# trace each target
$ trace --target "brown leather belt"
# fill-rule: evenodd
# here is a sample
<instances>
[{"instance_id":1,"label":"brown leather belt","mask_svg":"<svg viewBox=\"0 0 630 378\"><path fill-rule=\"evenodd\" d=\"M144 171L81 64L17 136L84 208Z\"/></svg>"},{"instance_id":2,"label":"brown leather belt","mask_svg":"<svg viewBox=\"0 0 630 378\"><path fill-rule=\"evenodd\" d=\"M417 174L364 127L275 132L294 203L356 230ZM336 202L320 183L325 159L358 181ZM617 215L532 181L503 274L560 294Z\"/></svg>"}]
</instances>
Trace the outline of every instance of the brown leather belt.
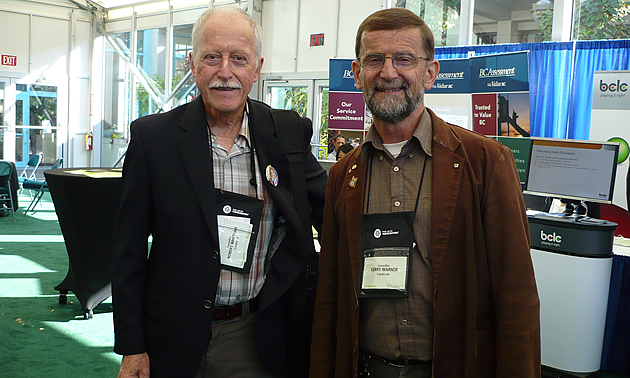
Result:
<instances>
[{"instance_id":1,"label":"brown leather belt","mask_svg":"<svg viewBox=\"0 0 630 378\"><path fill-rule=\"evenodd\" d=\"M243 316L257 311L259 306L259 298L257 297L247 302L240 303L230 306L219 306L215 307L214 312L213 320L231 320L239 316ZM249 306L244 305L249 303Z\"/></svg>"}]
</instances>

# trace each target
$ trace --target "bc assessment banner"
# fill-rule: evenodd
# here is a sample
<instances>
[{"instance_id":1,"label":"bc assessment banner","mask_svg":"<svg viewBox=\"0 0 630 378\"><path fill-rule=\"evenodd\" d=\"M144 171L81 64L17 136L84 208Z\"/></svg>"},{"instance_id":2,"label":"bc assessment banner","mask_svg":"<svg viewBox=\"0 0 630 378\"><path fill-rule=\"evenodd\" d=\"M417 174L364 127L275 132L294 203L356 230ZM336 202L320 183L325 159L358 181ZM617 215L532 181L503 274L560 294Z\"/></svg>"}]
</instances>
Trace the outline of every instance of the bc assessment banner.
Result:
<instances>
[{"instance_id":1,"label":"bc assessment banner","mask_svg":"<svg viewBox=\"0 0 630 378\"><path fill-rule=\"evenodd\" d=\"M521 52L471 57L471 79L473 130L486 135L513 136L529 137L530 127L529 92L528 52Z\"/></svg>"}]
</instances>

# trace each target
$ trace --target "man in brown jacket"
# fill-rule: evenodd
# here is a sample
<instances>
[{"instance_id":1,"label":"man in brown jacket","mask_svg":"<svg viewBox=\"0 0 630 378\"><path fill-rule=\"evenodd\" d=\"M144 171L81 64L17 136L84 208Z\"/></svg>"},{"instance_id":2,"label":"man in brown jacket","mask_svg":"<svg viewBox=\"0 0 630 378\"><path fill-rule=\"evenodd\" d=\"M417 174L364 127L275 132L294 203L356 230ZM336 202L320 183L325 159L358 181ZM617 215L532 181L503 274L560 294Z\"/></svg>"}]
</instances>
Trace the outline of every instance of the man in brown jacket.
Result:
<instances>
[{"instance_id":1,"label":"man in brown jacket","mask_svg":"<svg viewBox=\"0 0 630 378\"><path fill-rule=\"evenodd\" d=\"M356 60L352 63L355 80L373 114L374 123L363 144L331 168L327 189L311 357L311 377L446 377L540 377L540 342L539 303L530 254L529 230L515 163L509 149L488 138L444 122L423 105L423 92L431 87L439 71L439 64L434 58L433 35L421 18L404 9L388 9L374 13L360 25L356 39Z\"/></svg>"}]
</instances>

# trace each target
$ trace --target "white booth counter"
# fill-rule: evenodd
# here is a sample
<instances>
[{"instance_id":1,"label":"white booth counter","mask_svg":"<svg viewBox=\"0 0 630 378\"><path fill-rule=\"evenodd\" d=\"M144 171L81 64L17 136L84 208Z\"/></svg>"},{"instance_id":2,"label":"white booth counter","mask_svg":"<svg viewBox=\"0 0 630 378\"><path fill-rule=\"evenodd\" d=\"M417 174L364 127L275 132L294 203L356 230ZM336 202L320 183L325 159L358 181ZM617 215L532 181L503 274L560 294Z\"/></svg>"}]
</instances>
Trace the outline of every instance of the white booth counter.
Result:
<instances>
[{"instance_id":1,"label":"white booth counter","mask_svg":"<svg viewBox=\"0 0 630 378\"><path fill-rule=\"evenodd\" d=\"M531 254L540 300L541 324L541 365L573 373L590 373L600 370L612 265L614 230L618 227L616 223L593 219L577 220L573 218L554 217L544 214L528 215L531 237Z\"/></svg>"}]
</instances>

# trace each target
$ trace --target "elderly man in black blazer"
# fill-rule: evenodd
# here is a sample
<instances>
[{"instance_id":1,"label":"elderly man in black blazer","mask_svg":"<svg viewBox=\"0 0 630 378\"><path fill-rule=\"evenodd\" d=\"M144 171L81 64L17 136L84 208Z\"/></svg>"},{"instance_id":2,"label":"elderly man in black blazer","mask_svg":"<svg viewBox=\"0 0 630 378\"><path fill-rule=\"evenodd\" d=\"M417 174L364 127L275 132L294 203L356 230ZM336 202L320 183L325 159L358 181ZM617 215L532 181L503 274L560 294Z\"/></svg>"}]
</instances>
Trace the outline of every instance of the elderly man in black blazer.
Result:
<instances>
[{"instance_id":1,"label":"elderly man in black blazer","mask_svg":"<svg viewBox=\"0 0 630 378\"><path fill-rule=\"evenodd\" d=\"M124 186L117 228L113 276L115 351L123 356L119 377L194 377L212 377L307 376L309 347L317 263L310 226L320 230L327 174L310 152L311 121L297 116L291 127L301 128L304 184L296 186L269 107L247 97L262 68L260 27L239 8L218 8L203 13L193 28L193 51L190 56L193 73L201 95L191 102L166 113L139 118L131 126L131 139L124 167ZM147 240L151 234L152 242L149 253Z\"/></svg>"}]
</instances>

